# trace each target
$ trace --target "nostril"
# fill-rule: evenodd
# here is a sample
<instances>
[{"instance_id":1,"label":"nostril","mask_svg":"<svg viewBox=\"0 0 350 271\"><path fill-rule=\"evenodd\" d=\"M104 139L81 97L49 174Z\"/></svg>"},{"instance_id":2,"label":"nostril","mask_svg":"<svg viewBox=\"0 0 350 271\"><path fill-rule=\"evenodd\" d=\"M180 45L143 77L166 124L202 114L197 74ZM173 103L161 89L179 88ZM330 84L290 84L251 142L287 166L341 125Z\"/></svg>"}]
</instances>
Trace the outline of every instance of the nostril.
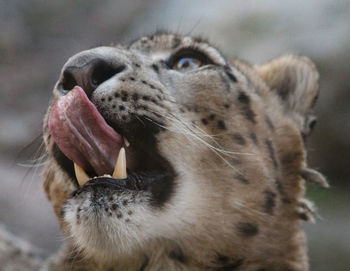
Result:
<instances>
[{"instance_id":1,"label":"nostril","mask_svg":"<svg viewBox=\"0 0 350 271\"><path fill-rule=\"evenodd\" d=\"M68 92L74 88L77 84L77 82L74 77L72 73L69 71L64 71L62 79L59 85L59 89L63 92Z\"/></svg>"},{"instance_id":2,"label":"nostril","mask_svg":"<svg viewBox=\"0 0 350 271\"><path fill-rule=\"evenodd\" d=\"M123 71L126 67L125 65L114 66L110 64L104 62L100 62L95 65L91 74L90 82L92 86L95 90L98 86L112 77L117 74Z\"/></svg>"}]
</instances>

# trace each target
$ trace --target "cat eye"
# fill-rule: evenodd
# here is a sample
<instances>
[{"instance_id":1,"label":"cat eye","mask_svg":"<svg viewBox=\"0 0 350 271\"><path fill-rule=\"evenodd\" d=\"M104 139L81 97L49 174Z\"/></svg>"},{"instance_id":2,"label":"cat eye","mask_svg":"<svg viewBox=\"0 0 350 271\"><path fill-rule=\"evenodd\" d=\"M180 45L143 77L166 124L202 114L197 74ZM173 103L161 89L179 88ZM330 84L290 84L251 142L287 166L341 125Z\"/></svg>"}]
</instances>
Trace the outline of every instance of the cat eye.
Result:
<instances>
[{"instance_id":1,"label":"cat eye","mask_svg":"<svg viewBox=\"0 0 350 271\"><path fill-rule=\"evenodd\" d=\"M175 63L174 64L173 69L179 71L187 71L195 69L200 67L201 65L202 67L202 62L198 59L189 57L185 57L180 59Z\"/></svg>"},{"instance_id":2,"label":"cat eye","mask_svg":"<svg viewBox=\"0 0 350 271\"><path fill-rule=\"evenodd\" d=\"M167 62L169 68L180 72L185 72L194 70L199 68L199 67L213 63L208 57L207 55L195 49L189 48L185 48L181 50L172 55Z\"/></svg>"}]
</instances>

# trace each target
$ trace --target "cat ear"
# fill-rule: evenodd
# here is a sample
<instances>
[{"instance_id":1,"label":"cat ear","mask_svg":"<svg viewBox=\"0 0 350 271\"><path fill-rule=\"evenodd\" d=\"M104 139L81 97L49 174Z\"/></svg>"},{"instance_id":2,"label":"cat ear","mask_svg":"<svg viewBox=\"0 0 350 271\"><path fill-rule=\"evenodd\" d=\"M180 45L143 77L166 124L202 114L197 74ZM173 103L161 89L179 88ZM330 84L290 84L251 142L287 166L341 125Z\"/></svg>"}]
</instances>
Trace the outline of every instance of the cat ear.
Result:
<instances>
[{"instance_id":1,"label":"cat ear","mask_svg":"<svg viewBox=\"0 0 350 271\"><path fill-rule=\"evenodd\" d=\"M286 112L298 125L303 135L307 135L310 133L316 122L316 118L309 114L317 99L319 91L318 83L319 75L313 63L308 58L288 55L286 56L282 56L262 65L255 67L258 73L274 94L278 96L280 101Z\"/></svg>"}]
</instances>

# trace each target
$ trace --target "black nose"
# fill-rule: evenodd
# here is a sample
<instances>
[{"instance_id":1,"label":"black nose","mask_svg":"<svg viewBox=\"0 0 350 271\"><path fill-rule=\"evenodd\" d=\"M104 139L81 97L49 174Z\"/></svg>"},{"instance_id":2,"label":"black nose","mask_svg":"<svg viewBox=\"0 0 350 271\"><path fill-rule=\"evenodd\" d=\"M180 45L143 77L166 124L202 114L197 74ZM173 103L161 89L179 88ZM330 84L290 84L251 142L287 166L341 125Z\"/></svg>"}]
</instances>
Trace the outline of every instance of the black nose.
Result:
<instances>
[{"instance_id":1,"label":"black nose","mask_svg":"<svg viewBox=\"0 0 350 271\"><path fill-rule=\"evenodd\" d=\"M58 85L58 89L63 92L67 92L74 88L74 86L78 86L82 87L89 97L98 86L112 77L126 69L126 65L113 63L101 58L96 58L83 65L76 65L68 63L62 74L62 77Z\"/></svg>"}]
</instances>

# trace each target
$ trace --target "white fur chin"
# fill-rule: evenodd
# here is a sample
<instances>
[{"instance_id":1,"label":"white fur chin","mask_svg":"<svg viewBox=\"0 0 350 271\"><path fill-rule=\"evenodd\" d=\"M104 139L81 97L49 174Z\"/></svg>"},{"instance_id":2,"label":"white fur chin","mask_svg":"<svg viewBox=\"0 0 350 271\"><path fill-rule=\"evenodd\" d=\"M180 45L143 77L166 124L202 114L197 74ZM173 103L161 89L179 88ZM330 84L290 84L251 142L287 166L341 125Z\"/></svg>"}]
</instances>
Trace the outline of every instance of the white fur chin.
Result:
<instances>
[{"instance_id":1,"label":"white fur chin","mask_svg":"<svg viewBox=\"0 0 350 271\"><path fill-rule=\"evenodd\" d=\"M70 237L76 246L88 256L98 257L106 260L133 254L143 248L146 248L149 241L163 238L176 240L179 236L192 229L189 225L193 225L198 218L198 209L202 209L197 203L203 202L197 197L193 197L193 195L200 195L193 183L189 181L177 186L177 190L170 201L163 208L159 209L149 205L147 192L141 192L135 197L131 197L131 194L123 193L114 197L113 202L107 202L108 205L117 204L120 208L107 213L103 207L91 204L91 193L87 192L69 200L64 207L65 211L64 220L69 224L70 230ZM124 200L135 201L126 206L122 205ZM194 214L191 210L197 210ZM118 217L118 213L122 215Z\"/></svg>"}]
</instances>

